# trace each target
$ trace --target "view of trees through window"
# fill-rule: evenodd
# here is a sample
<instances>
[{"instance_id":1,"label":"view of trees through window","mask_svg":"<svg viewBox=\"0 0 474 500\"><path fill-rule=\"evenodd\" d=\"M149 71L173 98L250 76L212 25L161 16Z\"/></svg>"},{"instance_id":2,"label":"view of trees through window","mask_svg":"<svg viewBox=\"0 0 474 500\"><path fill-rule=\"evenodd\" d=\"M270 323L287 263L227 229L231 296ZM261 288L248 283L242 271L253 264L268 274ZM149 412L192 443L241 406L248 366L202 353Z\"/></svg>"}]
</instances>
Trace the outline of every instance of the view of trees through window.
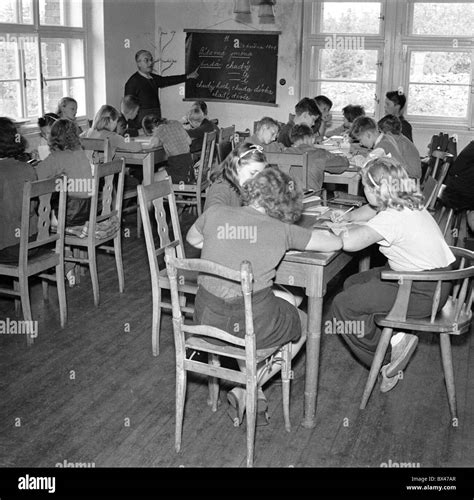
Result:
<instances>
[{"instance_id":1,"label":"view of trees through window","mask_svg":"<svg viewBox=\"0 0 474 500\"><path fill-rule=\"evenodd\" d=\"M27 25L33 21L33 2L37 2L39 19L39 30L32 26L21 34L7 31L3 28L0 33L0 59L3 67L0 76L0 114L17 119L37 117L47 111L55 111L60 97L67 96L74 97L78 102L78 116L86 112L84 38L73 34L66 36L64 32L64 26L82 27L82 0L0 0L0 23ZM48 25L47 36L43 36L44 31L43 24Z\"/></svg>"}]
</instances>

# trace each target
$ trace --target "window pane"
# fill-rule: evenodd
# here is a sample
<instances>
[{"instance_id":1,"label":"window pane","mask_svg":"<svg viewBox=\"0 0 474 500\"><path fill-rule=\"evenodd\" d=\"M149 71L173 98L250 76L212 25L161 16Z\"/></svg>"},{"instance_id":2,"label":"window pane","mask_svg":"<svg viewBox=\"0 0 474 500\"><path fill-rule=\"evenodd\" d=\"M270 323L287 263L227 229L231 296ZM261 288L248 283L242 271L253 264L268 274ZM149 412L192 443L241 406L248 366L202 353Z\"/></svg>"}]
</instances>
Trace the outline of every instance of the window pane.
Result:
<instances>
[{"instance_id":1,"label":"window pane","mask_svg":"<svg viewBox=\"0 0 474 500\"><path fill-rule=\"evenodd\" d=\"M2 61L2 66L1 79L12 79L19 78L19 65L18 56L19 38L13 34L8 34L3 37L5 38L0 37L0 61Z\"/></svg>"},{"instance_id":2,"label":"window pane","mask_svg":"<svg viewBox=\"0 0 474 500\"><path fill-rule=\"evenodd\" d=\"M470 84L471 62L471 57L469 52L443 52L439 51L427 52L415 51L411 53L410 64L410 81L420 83L455 83Z\"/></svg>"},{"instance_id":3,"label":"window pane","mask_svg":"<svg viewBox=\"0 0 474 500\"><path fill-rule=\"evenodd\" d=\"M26 89L26 99L27 117L39 116L41 114L40 111L39 94L40 96L39 79L28 79Z\"/></svg>"},{"instance_id":4,"label":"window pane","mask_svg":"<svg viewBox=\"0 0 474 500\"><path fill-rule=\"evenodd\" d=\"M76 80L68 80L52 81L46 82L43 92L44 92L44 102L45 112L56 112L59 100L63 97L67 96L72 97L78 102L78 108L77 115L81 116L85 115L85 79L78 79Z\"/></svg>"},{"instance_id":5,"label":"window pane","mask_svg":"<svg viewBox=\"0 0 474 500\"><path fill-rule=\"evenodd\" d=\"M413 24L413 34L420 35L451 36L466 36L471 37L473 33L474 19L474 5L472 2L468 3L450 3L430 2L414 3Z\"/></svg>"},{"instance_id":6,"label":"window pane","mask_svg":"<svg viewBox=\"0 0 474 500\"><path fill-rule=\"evenodd\" d=\"M324 49L320 51L320 63L321 73L320 77L326 79L368 80L376 81L377 71L377 50L334 50Z\"/></svg>"},{"instance_id":7,"label":"window pane","mask_svg":"<svg viewBox=\"0 0 474 500\"><path fill-rule=\"evenodd\" d=\"M0 22L5 23L20 23L31 24L33 23L32 4L32 0L0 0Z\"/></svg>"},{"instance_id":8,"label":"window pane","mask_svg":"<svg viewBox=\"0 0 474 500\"><path fill-rule=\"evenodd\" d=\"M82 10L82 0L40 0L39 2L40 24L45 25L59 26L82 27L83 25Z\"/></svg>"},{"instance_id":9,"label":"window pane","mask_svg":"<svg viewBox=\"0 0 474 500\"><path fill-rule=\"evenodd\" d=\"M374 113L374 99L376 91L376 84L370 84L343 82L321 82L321 94L329 97L333 102L333 110L335 111L340 110L348 104L357 105L362 105L365 109L366 113Z\"/></svg>"},{"instance_id":10,"label":"window pane","mask_svg":"<svg viewBox=\"0 0 474 500\"><path fill-rule=\"evenodd\" d=\"M321 31L327 33L355 33L378 34L380 30L380 26L381 6L379 2L323 2L322 9L322 22Z\"/></svg>"},{"instance_id":11,"label":"window pane","mask_svg":"<svg viewBox=\"0 0 474 500\"><path fill-rule=\"evenodd\" d=\"M414 115L437 116L448 117L466 117L469 97L469 86L435 85L424 85L410 84L409 88L408 109L408 115Z\"/></svg>"},{"instance_id":12,"label":"window pane","mask_svg":"<svg viewBox=\"0 0 474 500\"><path fill-rule=\"evenodd\" d=\"M61 38L47 39L43 38L41 45L43 73L46 78L67 77L84 76L84 47L83 40L79 39L67 39Z\"/></svg>"},{"instance_id":13,"label":"window pane","mask_svg":"<svg viewBox=\"0 0 474 500\"><path fill-rule=\"evenodd\" d=\"M6 116L12 118L17 118L21 117L21 105L20 88L20 84L16 82L0 82L0 116Z\"/></svg>"}]
</instances>

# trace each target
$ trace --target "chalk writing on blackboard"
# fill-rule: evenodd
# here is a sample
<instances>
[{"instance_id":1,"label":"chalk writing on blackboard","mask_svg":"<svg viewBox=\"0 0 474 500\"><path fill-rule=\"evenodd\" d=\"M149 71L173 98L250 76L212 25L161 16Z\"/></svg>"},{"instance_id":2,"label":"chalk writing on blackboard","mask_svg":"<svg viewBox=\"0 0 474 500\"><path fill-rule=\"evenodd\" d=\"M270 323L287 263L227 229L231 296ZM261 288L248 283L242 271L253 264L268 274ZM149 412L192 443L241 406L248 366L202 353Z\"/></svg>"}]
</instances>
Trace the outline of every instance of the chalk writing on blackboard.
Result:
<instances>
[{"instance_id":1,"label":"chalk writing on blackboard","mask_svg":"<svg viewBox=\"0 0 474 500\"><path fill-rule=\"evenodd\" d=\"M258 103L268 105L275 105L276 101L277 68L278 56L278 33L272 32L219 31L203 30L186 30L186 73L190 72L199 67L199 77L194 80L188 80L186 84L185 99L221 100L248 103Z\"/></svg>"}]
</instances>

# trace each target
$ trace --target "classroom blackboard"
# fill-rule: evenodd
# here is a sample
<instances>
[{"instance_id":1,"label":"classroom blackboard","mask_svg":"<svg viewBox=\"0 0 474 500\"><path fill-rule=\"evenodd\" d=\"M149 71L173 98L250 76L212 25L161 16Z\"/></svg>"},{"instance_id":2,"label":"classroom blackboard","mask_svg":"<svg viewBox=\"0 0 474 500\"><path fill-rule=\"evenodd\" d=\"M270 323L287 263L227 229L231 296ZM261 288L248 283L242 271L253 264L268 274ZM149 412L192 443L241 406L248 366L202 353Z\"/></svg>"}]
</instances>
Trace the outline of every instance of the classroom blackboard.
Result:
<instances>
[{"instance_id":1,"label":"classroom blackboard","mask_svg":"<svg viewBox=\"0 0 474 500\"><path fill-rule=\"evenodd\" d=\"M197 79L187 79L185 89L185 100L223 101L276 106L277 67L278 57L278 42L279 32L220 31L214 30L186 30L186 73L190 73L199 67L199 75Z\"/></svg>"}]
</instances>

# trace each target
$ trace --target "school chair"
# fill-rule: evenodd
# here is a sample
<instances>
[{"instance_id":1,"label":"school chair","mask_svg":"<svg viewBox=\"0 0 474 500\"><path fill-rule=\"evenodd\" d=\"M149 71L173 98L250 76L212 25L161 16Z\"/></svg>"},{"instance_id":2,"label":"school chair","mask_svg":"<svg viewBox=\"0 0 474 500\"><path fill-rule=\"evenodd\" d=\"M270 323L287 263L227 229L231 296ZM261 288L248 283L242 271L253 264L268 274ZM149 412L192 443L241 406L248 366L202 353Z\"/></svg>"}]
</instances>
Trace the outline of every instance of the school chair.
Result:
<instances>
[{"instance_id":1,"label":"school chair","mask_svg":"<svg viewBox=\"0 0 474 500\"><path fill-rule=\"evenodd\" d=\"M217 145L217 154L218 162L222 163L224 160L233 149L233 143L235 131L235 124L230 126L221 128Z\"/></svg>"},{"instance_id":2,"label":"school chair","mask_svg":"<svg viewBox=\"0 0 474 500\"><path fill-rule=\"evenodd\" d=\"M451 415L454 420L457 416L454 377L450 339L450 335L458 335L469 332L472 316L473 293L471 280L474 275L474 252L458 247L450 247L457 259L455 269L448 271L433 271L411 272L382 271L381 278L388 280L398 280L399 288L396 300L391 310L386 316L380 315L375 318L376 324L383 329L363 394L360 409L365 408L381 368L385 354L394 330L406 332L427 332L439 334L443 370ZM437 285L432 302L431 317L422 319L407 318L407 312L412 283L419 281L436 281ZM453 282L453 290L441 312L437 312L440 299L441 287L443 282Z\"/></svg>"},{"instance_id":3,"label":"school chair","mask_svg":"<svg viewBox=\"0 0 474 500\"><path fill-rule=\"evenodd\" d=\"M275 152L267 152L265 154L268 164L277 166L284 172L290 176L290 168L295 167L300 167L301 171L298 177L301 181L302 190L307 188L308 153L297 153Z\"/></svg>"},{"instance_id":4,"label":"school chair","mask_svg":"<svg viewBox=\"0 0 474 500\"><path fill-rule=\"evenodd\" d=\"M183 183L173 184L173 189L176 196L176 205L196 206L198 217L202 212L202 202L206 195L206 191L209 185L209 174L214 161L214 153L217 135L216 131L204 133L202 149L200 159L195 167L196 183L190 184Z\"/></svg>"},{"instance_id":5,"label":"school chair","mask_svg":"<svg viewBox=\"0 0 474 500\"><path fill-rule=\"evenodd\" d=\"M65 245L87 251L79 256L65 257L66 261L88 266L90 270L95 307L99 305L100 297L96 254L98 249L105 250L109 253L114 253L116 263L120 293L124 292L124 278L121 243L121 230L124 175L124 160L122 159L95 165L93 179L93 193L91 200L89 219L83 227L68 227L66 232ZM104 245L109 242L113 242L113 246ZM99 201L100 200L100 212L98 215Z\"/></svg>"},{"instance_id":6,"label":"school chair","mask_svg":"<svg viewBox=\"0 0 474 500\"><path fill-rule=\"evenodd\" d=\"M171 177L147 186L138 185L138 195L143 224L151 278L152 294L152 350L154 356L159 356L159 350L161 309L172 310L171 301L163 300L162 290L171 289L166 269L163 262L158 260L164 255L166 247L174 248L179 258L185 258L185 253ZM197 290L197 273L189 273L185 275L185 282L177 284L181 295L182 310L189 314L193 313L194 309L185 305L186 298L184 294L187 293L195 295ZM149 209L150 203L153 207L157 233L159 240L159 245L155 246L152 223ZM166 219L165 202L167 202L171 218L173 242L170 238L170 233Z\"/></svg>"},{"instance_id":7,"label":"school chair","mask_svg":"<svg viewBox=\"0 0 474 500\"><path fill-rule=\"evenodd\" d=\"M253 286L253 276L250 262L243 261L238 271L201 259L185 259L177 258L173 247L167 246L165 260L170 283L176 358L176 413L175 444L176 452L181 451L182 431L188 371L209 376L209 404L213 412L217 411L219 395L219 379L229 380L237 384L242 384L246 389L247 439L247 467L253 467L257 401L257 391L260 383L257 377L257 365L264 361L281 363L281 372L284 416L286 429L289 433L291 429L289 414L291 366L291 344L265 349L257 350L253 321L251 297ZM187 325L184 320L178 285L178 281L183 272L197 272L211 275L240 283L245 305L245 339L239 338L224 331L208 325ZM245 371L220 366L219 356L245 361ZM208 352L208 364L194 357L196 352ZM223 341L224 345L211 344L213 338Z\"/></svg>"},{"instance_id":8,"label":"school chair","mask_svg":"<svg viewBox=\"0 0 474 500\"><path fill-rule=\"evenodd\" d=\"M23 191L21 226L19 244L19 263L11 264L0 263L0 275L14 277L13 289L0 288L0 294L15 296L15 308L18 313L19 305L18 296L20 299L24 320L33 321L29 293L29 276L37 275L42 279L43 297L44 301L48 299L48 281L55 281L57 285L61 327L64 328L67 318L67 310L65 288L64 259L64 237L66 206L66 196L67 176L63 176L52 179L25 183ZM56 232L51 232L51 196L59 191L59 204L56 215L58 222ZM34 237L28 237L31 233L31 212L32 202L39 199L37 227L37 231ZM27 335L27 345L32 346L34 339L30 331ZM44 272L54 267L54 274Z\"/></svg>"},{"instance_id":9,"label":"school chair","mask_svg":"<svg viewBox=\"0 0 474 500\"><path fill-rule=\"evenodd\" d=\"M103 139L93 138L81 138L81 144L84 150L90 151L93 164L111 162L113 157L112 149L108 138ZM137 215L137 237L141 238L141 232L142 226L141 222L140 211L136 203L122 209L122 215L136 211ZM124 190L123 197L123 201L131 199L137 199L137 190L133 188L131 189Z\"/></svg>"},{"instance_id":10,"label":"school chair","mask_svg":"<svg viewBox=\"0 0 474 500\"><path fill-rule=\"evenodd\" d=\"M437 162L432 171L428 172L422 187L422 193L425 199L424 204L425 208L430 212L434 212L436 203L440 195L443 183L445 179L451 164L450 161L452 155L445 152L434 151L433 155L438 159L442 160L440 167Z\"/></svg>"}]
</instances>

